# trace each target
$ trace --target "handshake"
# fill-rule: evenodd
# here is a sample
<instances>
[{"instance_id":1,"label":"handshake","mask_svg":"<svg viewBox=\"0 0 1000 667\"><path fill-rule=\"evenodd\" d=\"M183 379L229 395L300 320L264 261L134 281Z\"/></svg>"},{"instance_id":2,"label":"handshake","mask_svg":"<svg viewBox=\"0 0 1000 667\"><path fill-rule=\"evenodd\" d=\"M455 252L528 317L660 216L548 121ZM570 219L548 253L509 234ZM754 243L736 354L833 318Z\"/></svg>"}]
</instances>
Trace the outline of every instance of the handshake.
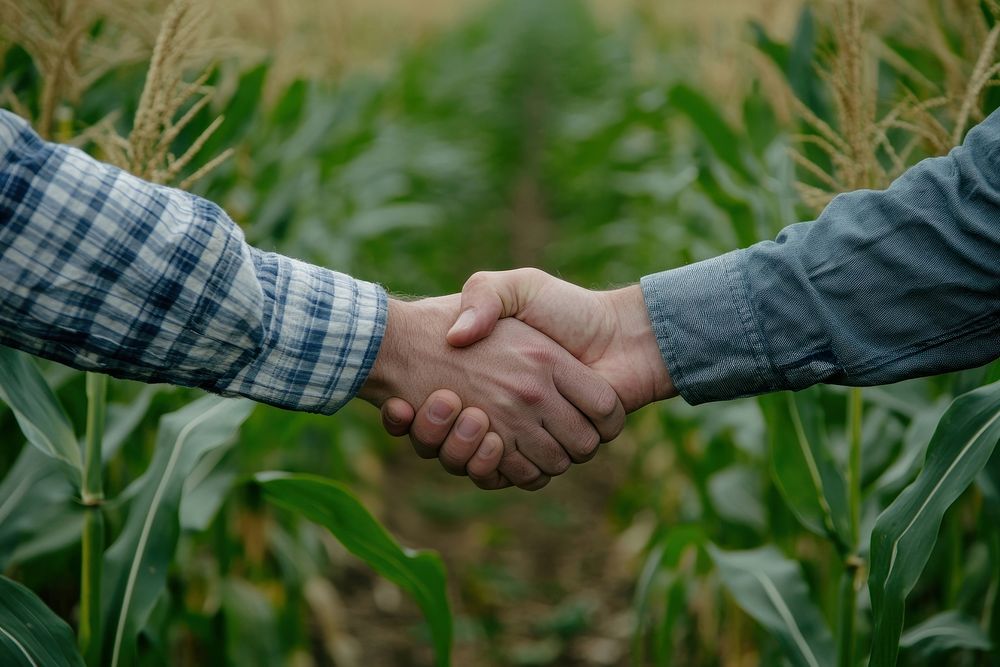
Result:
<instances>
[{"instance_id":1,"label":"handshake","mask_svg":"<svg viewBox=\"0 0 1000 667\"><path fill-rule=\"evenodd\" d=\"M475 273L466 283L461 294L409 302L390 300L386 329L376 361L358 396L382 408L383 425L393 435L409 434L415 450L422 458L437 458L450 473L469 476L480 488L497 489L512 485L536 491L573 464L585 462L595 456L599 443L613 440L623 428L626 412L677 394L658 348L640 286L636 285L612 291L590 291L534 269Z\"/></svg>"}]
</instances>

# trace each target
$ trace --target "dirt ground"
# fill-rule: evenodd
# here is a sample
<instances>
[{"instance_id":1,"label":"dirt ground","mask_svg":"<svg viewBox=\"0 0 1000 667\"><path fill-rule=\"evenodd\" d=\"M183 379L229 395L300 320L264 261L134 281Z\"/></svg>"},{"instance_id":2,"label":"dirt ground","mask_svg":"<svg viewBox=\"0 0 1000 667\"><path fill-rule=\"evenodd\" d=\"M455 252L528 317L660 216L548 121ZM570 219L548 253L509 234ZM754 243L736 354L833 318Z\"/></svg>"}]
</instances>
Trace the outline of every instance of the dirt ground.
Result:
<instances>
[{"instance_id":1,"label":"dirt ground","mask_svg":"<svg viewBox=\"0 0 1000 667\"><path fill-rule=\"evenodd\" d=\"M401 452L385 463L381 519L403 544L433 548L442 555L448 571L456 637L453 664L460 667L486 665L559 665L572 666L627 665L634 624L631 602L640 551L648 535L641 521L621 532L613 529L609 507L624 467L623 452L606 452L535 493L510 490L486 493L475 488L467 479L451 477L431 463ZM347 607L348 634L357 640L358 665L395 667L431 665L433 656L420 637L421 619L418 609L400 592L356 562L334 581Z\"/></svg>"}]
</instances>

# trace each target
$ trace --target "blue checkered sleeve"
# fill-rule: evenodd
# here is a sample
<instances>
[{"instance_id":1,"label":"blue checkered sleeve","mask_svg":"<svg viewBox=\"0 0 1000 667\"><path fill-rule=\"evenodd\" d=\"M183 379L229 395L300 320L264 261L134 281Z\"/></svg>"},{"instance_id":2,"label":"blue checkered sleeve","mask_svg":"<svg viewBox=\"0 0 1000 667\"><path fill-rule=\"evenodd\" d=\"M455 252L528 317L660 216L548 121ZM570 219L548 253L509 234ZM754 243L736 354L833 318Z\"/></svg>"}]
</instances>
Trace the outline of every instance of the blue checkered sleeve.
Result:
<instances>
[{"instance_id":1,"label":"blue checkered sleeve","mask_svg":"<svg viewBox=\"0 0 1000 667\"><path fill-rule=\"evenodd\" d=\"M332 414L358 392L372 366L386 326L386 294L379 286L249 246L238 226L215 204L186 192L145 182L70 147L46 143L21 118L0 109L0 343L78 368L146 382L192 386L228 396L242 396L288 409Z\"/></svg>"}]
</instances>

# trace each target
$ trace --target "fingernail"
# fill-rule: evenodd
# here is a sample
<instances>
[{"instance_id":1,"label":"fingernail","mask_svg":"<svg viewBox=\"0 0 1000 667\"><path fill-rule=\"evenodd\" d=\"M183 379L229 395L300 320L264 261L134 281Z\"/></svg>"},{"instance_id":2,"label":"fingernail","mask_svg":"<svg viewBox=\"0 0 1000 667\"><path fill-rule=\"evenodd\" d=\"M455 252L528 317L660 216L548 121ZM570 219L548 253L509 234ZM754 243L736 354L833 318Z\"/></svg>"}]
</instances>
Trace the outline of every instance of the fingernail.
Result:
<instances>
[{"instance_id":1,"label":"fingernail","mask_svg":"<svg viewBox=\"0 0 1000 667\"><path fill-rule=\"evenodd\" d=\"M401 421L399 417L394 413L388 410L385 414L385 418L387 422L394 425L398 425Z\"/></svg>"},{"instance_id":2,"label":"fingernail","mask_svg":"<svg viewBox=\"0 0 1000 667\"><path fill-rule=\"evenodd\" d=\"M472 327L475 319L475 308L468 308L462 312L457 320L448 333L457 333L463 331Z\"/></svg>"},{"instance_id":3,"label":"fingernail","mask_svg":"<svg viewBox=\"0 0 1000 667\"><path fill-rule=\"evenodd\" d=\"M464 439L470 440L480 433L481 425L477 420L468 417L464 417L459 420L457 427L457 434Z\"/></svg>"},{"instance_id":4,"label":"fingernail","mask_svg":"<svg viewBox=\"0 0 1000 667\"><path fill-rule=\"evenodd\" d=\"M451 405L444 401L439 400L433 402L429 409L428 417L432 422L440 424L446 422L453 415L453 409Z\"/></svg>"},{"instance_id":5,"label":"fingernail","mask_svg":"<svg viewBox=\"0 0 1000 667\"><path fill-rule=\"evenodd\" d=\"M489 460L495 455L498 445L494 440L488 440L480 445L476 453L476 457L483 460Z\"/></svg>"}]
</instances>

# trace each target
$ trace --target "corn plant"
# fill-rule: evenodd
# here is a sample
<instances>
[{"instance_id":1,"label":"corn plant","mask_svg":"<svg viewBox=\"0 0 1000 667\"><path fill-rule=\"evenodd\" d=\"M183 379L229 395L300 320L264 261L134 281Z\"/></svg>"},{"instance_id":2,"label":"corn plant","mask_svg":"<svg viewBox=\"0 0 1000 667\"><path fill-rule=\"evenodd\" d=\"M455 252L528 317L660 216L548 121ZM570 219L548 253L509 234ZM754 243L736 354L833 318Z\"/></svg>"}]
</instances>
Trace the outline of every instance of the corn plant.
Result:
<instances>
[{"instance_id":1,"label":"corn plant","mask_svg":"<svg viewBox=\"0 0 1000 667\"><path fill-rule=\"evenodd\" d=\"M0 487L0 565L6 566L80 542L81 565L77 636L28 589L0 576L0 656L5 664L85 665L130 665L141 661L138 640L166 593L168 572L183 528L206 527L233 485L215 483L214 468L236 443L240 426L252 412L252 402L204 396L161 418L152 457L144 471L115 500L106 499L103 471L145 414L155 389L140 390L130 405L107 405L108 377L86 373L86 428L81 443L68 415L31 357L4 347L0 351L0 397L12 411L28 443ZM230 157L227 150L190 169L224 118L206 123L179 157L174 154L178 141L213 98L206 84L210 70L191 82L184 79L185 64L196 44L208 5L178 0L168 7L158 34L129 136L118 135L112 116L85 133L105 159L152 181L189 186ZM445 574L440 559L433 553L404 551L345 487L325 479L268 472L255 480L270 499L318 522L376 570L413 594L427 614L438 664L449 664L452 619L444 589ZM42 132L50 136L56 108L84 94L75 65L98 16L74 4L26 9L14 3L3 3L5 24L33 56L43 77L39 123ZM128 508L109 545L105 515L110 501L117 515ZM73 85L72 94L61 100L59 82ZM60 30L73 36L59 44ZM49 522L57 517L61 525L57 532ZM184 503L191 494L199 504ZM17 101L17 91L7 91Z\"/></svg>"},{"instance_id":2,"label":"corn plant","mask_svg":"<svg viewBox=\"0 0 1000 667\"><path fill-rule=\"evenodd\" d=\"M987 514L995 511L996 444L1000 436L1000 384L984 384L997 378L994 370L969 372L952 381L919 381L897 388L833 390L823 388L759 398L768 445L751 453L756 465L766 465L767 477L762 480L753 468L734 466L716 473L705 486L704 499L727 522L749 525L763 538L770 527L775 543L748 549L724 549L714 544L709 531L666 530L655 537L637 601L647 609L655 591L667 597L661 612L664 623L684 608L684 553L693 548L697 562L712 563L719 581L739 607L761 625L789 664L812 666L868 664L881 667L896 664L901 648L912 657L961 650L985 652L995 650L998 558L996 528L988 521L972 520L975 541L988 552L983 595L959 594L964 535L953 506L962 496L984 496ZM968 6L956 13L920 24L925 42L920 47L897 33L876 37L865 32L862 9L856 1L832 6L828 31L823 33L812 10L805 9L792 44L777 44L758 28L758 46L789 84L789 104L803 120L798 149L789 153L807 180L799 188L805 203L821 207L837 192L859 188L882 188L918 158L943 152L960 140L970 124L996 105L990 91L996 71L996 6ZM945 515L951 516L946 548L959 559L951 564L947 609L937 609L904 632L907 600L931 559ZM719 129L719 115L704 112L690 115L727 172L726 181L741 183L753 178L745 164L760 164L753 148L733 131ZM667 664L676 649L669 629L663 629L653 648L657 661ZM873 43L885 54L876 88L876 64L868 57ZM940 83L920 74L936 67L949 73ZM881 118L875 118L886 103L886 88L899 94ZM668 588L654 586L656 569L665 570ZM976 42L953 39L954 34L978 35ZM817 539L797 535L789 519ZM885 85L894 70L898 89ZM797 563L790 553L811 552ZM801 75L816 66L820 76ZM732 141L720 142L710 138L729 135ZM719 535L719 542L744 541ZM815 52L826 54L817 66ZM757 203L750 211L767 210Z\"/></svg>"},{"instance_id":3,"label":"corn plant","mask_svg":"<svg viewBox=\"0 0 1000 667\"><path fill-rule=\"evenodd\" d=\"M692 66L691 44L648 34L642 19L613 34L598 26L580 0L502 1L402 55L386 76L358 72L332 83L274 77L268 61L247 68L226 60L204 79L186 74L214 52L189 40L182 70L160 67L161 94L140 93L163 14L142 2L9 3L0 32L11 45L3 62L0 98L53 138L77 143L146 176L179 183L231 148L233 155L191 185L223 205L243 226L251 242L417 293L455 291L470 271L534 261L579 283L602 287L753 243L811 215L836 190L883 183L916 159L948 150L957 131L1000 102L990 79L991 4L958 0L868 3L859 62L867 84L836 83L855 68L836 64L848 23L811 2L790 41L773 38L769 25L749 26L756 50L742 60L758 67L735 106L733 91L712 89ZM859 664L874 645L899 647L899 664L992 664L998 642L1000 458L994 454L969 486L993 431L959 445L969 419L986 426L997 374L993 368L855 392L831 387L689 410L677 401L634 415L626 432L598 461L621 482L606 513L617 530L651 537L635 587L635 638L624 663L704 665ZM142 627L132 634L154 591L135 578L127 624L78 602L77 586L98 576L61 576L79 566L85 517L102 517L108 548L88 546L100 571L100 598L120 600L130 577L117 546L162 459L155 441L192 416L188 393L112 381L89 392L108 395L103 429L97 402L86 403L87 381L62 369L17 358L41 373L58 408L23 400L22 382L5 385L13 410L0 407L9 434L18 411L35 416L76 447L82 470L96 461L76 439L90 407L101 448L103 501L85 508L72 452L27 427L24 436L57 456L26 445L0 484L0 568L38 594L1 579L0 612L51 630L43 642L14 620L1 624L44 664L77 650L64 618L109 662L121 627L120 660L134 653L142 663L273 664L313 658L352 664L329 575L355 576L327 553L328 528L381 574L412 594L431 623L425 648L445 646L449 628L435 558L397 549L344 490L377 486L351 467L351 457L383 456L375 425L350 408L329 421L257 406L236 430L239 443L206 447L164 520L177 535L146 561L169 569ZM455 589L465 606L465 647L482 642L489 657L468 664L519 664L501 617L520 614L482 596L494 582L462 575ZM291 473L259 473L262 468L328 471L345 485ZM848 138L839 107L864 120ZM0 644L2 663L25 654L10 642ZM832 85L865 95L854 102L835 99ZM525 658L557 665L580 656L564 654ZM369 503L406 503L390 488ZM50 7L78 7L38 24ZM174 111L135 118L142 99L145 107ZM560 629L550 643L565 648L571 631ZM168 89L193 96L180 106ZM182 45L194 36L174 28ZM454 508L452 496L433 501Z\"/></svg>"}]
</instances>

